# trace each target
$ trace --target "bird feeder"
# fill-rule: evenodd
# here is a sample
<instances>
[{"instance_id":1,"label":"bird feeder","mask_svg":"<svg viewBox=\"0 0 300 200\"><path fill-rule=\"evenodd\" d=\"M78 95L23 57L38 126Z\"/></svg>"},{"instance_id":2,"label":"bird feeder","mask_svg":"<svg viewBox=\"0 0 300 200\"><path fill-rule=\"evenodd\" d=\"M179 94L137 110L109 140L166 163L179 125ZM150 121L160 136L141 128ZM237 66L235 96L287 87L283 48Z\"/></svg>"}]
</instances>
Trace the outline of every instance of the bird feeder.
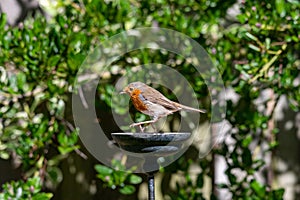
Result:
<instances>
[{"instance_id":1,"label":"bird feeder","mask_svg":"<svg viewBox=\"0 0 300 200\"><path fill-rule=\"evenodd\" d=\"M141 133L112 133L112 137L119 147L124 151L139 154L145 154L150 153L151 156L146 157L143 167L144 172L148 175L148 200L154 200L155 198L154 175L156 171L151 170L154 169L159 169L159 159L173 155L177 153L184 148L184 144L190 139L191 133L183 132L156 133L155 133Z\"/></svg>"}]
</instances>

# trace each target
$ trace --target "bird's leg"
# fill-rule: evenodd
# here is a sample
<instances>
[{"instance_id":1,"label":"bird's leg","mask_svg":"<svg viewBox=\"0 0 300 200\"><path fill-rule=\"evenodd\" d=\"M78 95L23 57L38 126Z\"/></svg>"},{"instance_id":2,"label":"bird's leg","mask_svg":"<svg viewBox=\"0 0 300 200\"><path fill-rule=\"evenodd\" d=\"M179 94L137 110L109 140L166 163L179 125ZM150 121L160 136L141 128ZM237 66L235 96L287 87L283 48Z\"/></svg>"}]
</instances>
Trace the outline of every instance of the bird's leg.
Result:
<instances>
[{"instance_id":1,"label":"bird's leg","mask_svg":"<svg viewBox=\"0 0 300 200\"><path fill-rule=\"evenodd\" d=\"M139 127L142 133L144 132L145 127L144 127L141 125L139 125Z\"/></svg>"},{"instance_id":2,"label":"bird's leg","mask_svg":"<svg viewBox=\"0 0 300 200\"><path fill-rule=\"evenodd\" d=\"M150 124L156 132L156 129L153 125L153 123L157 122L159 118L157 117L155 117L151 120L150 120L142 122L134 123L130 125L130 127L139 126L142 133L143 132L144 132L145 127L143 127L140 125L146 124Z\"/></svg>"},{"instance_id":3,"label":"bird's leg","mask_svg":"<svg viewBox=\"0 0 300 200\"><path fill-rule=\"evenodd\" d=\"M154 127L153 123L150 124L154 131L155 132L157 132L157 130L155 126Z\"/></svg>"},{"instance_id":4,"label":"bird's leg","mask_svg":"<svg viewBox=\"0 0 300 200\"><path fill-rule=\"evenodd\" d=\"M148 121L140 122L131 124L130 127L139 126L143 124L150 124L155 122L158 120L150 120Z\"/></svg>"}]
</instances>

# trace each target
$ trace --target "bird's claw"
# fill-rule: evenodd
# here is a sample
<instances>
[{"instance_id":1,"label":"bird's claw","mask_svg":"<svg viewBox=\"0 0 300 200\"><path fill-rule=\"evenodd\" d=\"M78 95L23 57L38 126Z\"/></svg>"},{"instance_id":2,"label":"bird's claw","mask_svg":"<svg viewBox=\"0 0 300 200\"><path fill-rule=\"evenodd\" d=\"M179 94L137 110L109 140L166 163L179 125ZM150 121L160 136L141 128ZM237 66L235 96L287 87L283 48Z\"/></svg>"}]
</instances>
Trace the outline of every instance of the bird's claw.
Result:
<instances>
[{"instance_id":1,"label":"bird's claw","mask_svg":"<svg viewBox=\"0 0 300 200\"><path fill-rule=\"evenodd\" d=\"M130 128L140 125L138 123L134 123L132 124L128 127L132 127Z\"/></svg>"},{"instance_id":2,"label":"bird's claw","mask_svg":"<svg viewBox=\"0 0 300 200\"><path fill-rule=\"evenodd\" d=\"M150 123L143 127L142 124L145 124L143 123L139 122L141 123L134 123L129 126L129 127L133 128L131 127L139 126L140 129L142 133L143 133L146 127L146 126L150 124L152 127L155 133L156 131L157 133L157 130L155 126L154 127L153 123Z\"/></svg>"},{"instance_id":3,"label":"bird's claw","mask_svg":"<svg viewBox=\"0 0 300 200\"><path fill-rule=\"evenodd\" d=\"M131 127L139 126L140 129L143 134L145 127L141 127L143 126L139 123L134 123L129 126Z\"/></svg>"}]
</instances>

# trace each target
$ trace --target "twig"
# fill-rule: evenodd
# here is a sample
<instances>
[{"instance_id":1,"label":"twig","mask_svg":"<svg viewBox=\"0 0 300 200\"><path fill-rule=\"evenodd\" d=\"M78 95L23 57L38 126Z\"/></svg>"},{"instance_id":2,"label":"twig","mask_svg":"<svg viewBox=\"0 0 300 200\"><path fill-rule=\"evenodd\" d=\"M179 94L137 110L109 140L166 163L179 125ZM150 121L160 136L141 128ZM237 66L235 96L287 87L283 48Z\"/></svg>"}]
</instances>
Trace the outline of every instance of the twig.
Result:
<instances>
[{"instance_id":1,"label":"twig","mask_svg":"<svg viewBox=\"0 0 300 200\"><path fill-rule=\"evenodd\" d=\"M278 50L271 60L263 66L261 70L260 70L258 74L249 80L249 83L252 83L260 77L263 76L263 75L272 65L277 59L282 52L286 49L287 45L286 44L282 46L282 49Z\"/></svg>"},{"instance_id":2,"label":"twig","mask_svg":"<svg viewBox=\"0 0 300 200\"><path fill-rule=\"evenodd\" d=\"M84 107L84 108L88 109L88 105L83 93L82 88L80 85L78 88L78 92L82 103Z\"/></svg>"},{"instance_id":3,"label":"twig","mask_svg":"<svg viewBox=\"0 0 300 200\"><path fill-rule=\"evenodd\" d=\"M78 149L73 150L77 153L75 154L77 154L81 157L86 160L88 159L87 155L86 155L81 151Z\"/></svg>"}]
</instances>

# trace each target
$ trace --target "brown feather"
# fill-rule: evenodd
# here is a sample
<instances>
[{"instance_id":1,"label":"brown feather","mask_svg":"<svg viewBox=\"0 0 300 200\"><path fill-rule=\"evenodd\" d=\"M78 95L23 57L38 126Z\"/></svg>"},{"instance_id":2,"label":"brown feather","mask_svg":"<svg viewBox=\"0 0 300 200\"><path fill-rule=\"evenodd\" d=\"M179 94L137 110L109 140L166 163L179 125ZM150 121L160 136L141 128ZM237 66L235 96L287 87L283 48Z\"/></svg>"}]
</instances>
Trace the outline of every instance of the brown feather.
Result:
<instances>
[{"instance_id":1,"label":"brown feather","mask_svg":"<svg viewBox=\"0 0 300 200\"><path fill-rule=\"evenodd\" d=\"M180 104L176 102L172 101L168 99L162 94L158 91L154 89L147 85L144 85L142 95L148 100L154 103L160 104L161 105L172 110L174 112L183 109L196 112L204 113L207 111L200 109L202 110Z\"/></svg>"},{"instance_id":2,"label":"brown feather","mask_svg":"<svg viewBox=\"0 0 300 200\"><path fill-rule=\"evenodd\" d=\"M173 102L165 97L165 96L158 91L146 85L145 85L143 89L145 90L142 93L142 94L145 98L153 103L159 104L167 108L174 110L178 110L178 106L174 105L174 102Z\"/></svg>"}]
</instances>

